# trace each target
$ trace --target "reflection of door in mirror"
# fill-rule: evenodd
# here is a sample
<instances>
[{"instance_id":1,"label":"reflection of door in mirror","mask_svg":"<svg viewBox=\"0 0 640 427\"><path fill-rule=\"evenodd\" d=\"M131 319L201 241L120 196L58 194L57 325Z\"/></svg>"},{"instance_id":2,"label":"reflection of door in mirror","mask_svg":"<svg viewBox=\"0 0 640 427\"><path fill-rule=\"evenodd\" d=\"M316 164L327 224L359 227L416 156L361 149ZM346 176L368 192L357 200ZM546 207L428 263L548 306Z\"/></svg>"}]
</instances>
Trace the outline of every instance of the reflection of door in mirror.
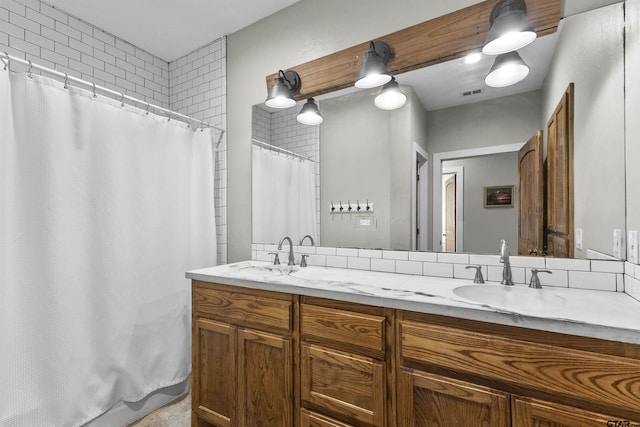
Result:
<instances>
[{"instance_id":1,"label":"reflection of door in mirror","mask_svg":"<svg viewBox=\"0 0 640 427\"><path fill-rule=\"evenodd\" d=\"M518 160L519 187L518 218L518 255L528 255L535 256L542 255L543 239L543 138L542 131L537 131L519 151Z\"/></svg>"},{"instance_id":2,"label":"reflection of door in mirror","mask_svg":"<svg viewBox=\"0 0 640 427\"><path fill-rule=\"evenodd\" d=\"M445 181L445 231L443 252L456 252L456 175L454 174Z\"/></svg>"},{"instance_id":3,"label":"reflection of door in mirror","mask_svg":"<svg viewBox=\"0 0 640 427\"><path fill-rule=\"evenodd\" d=\"M560 257L574 257L573 238L573 112L574 86L572 82L567 89L547 124L547 168L548 190L547 194L548 202L547 212L548 216L547 233L547 251L549 256Z\"/></svg>"}]
</instances>

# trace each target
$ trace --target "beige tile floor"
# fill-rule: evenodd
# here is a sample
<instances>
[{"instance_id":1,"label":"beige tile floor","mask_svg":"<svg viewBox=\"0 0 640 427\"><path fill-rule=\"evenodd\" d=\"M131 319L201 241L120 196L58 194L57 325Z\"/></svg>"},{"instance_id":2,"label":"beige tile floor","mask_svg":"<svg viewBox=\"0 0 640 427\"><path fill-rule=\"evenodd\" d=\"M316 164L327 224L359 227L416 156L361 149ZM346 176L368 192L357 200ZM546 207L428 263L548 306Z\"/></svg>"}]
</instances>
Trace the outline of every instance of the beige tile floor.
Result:
<instances>
[{"instance_id":1,"label":"beige tile floor","mask_svg":"<svg viewBox=\"0 0 640 427\"><path fill-rule=\"evenodd\" d=\"M190 427L191 423L191 397L189 392L183 396L149 414L143 418L130 425L129 427Z\"/></svg>"}]
</instances>

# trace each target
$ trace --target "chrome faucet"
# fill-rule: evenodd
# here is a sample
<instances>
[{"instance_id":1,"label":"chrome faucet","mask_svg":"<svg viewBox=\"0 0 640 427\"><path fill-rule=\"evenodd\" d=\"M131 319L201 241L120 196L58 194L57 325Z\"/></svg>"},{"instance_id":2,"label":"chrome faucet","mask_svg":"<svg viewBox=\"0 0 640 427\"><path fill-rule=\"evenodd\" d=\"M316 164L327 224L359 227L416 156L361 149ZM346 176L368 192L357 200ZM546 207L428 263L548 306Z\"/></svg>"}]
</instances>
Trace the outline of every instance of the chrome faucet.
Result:
<instances>
[{"instance_id":1,"label":"chrome faucet","mask_svg":"<svg viewBox=\"0 0 640 427\"><path fill-rule=\"evenodd\" d=\"M310 240L311 246L313 246L315 245L314 240L311 235L307 234L300 239L299 246L302 246L305 239L307 238Z\"/></svg>"},{"instance_id":2,"label":"chrome faucet","mask_svg":"<svg viewBox=\"0 0 640 427\"><path fill-rule=\"evenodd\" d=\"M512 275L510 266L509 257L508 246L506 240L502 239L500 246L500 262L504 264L501 284L510 286L514 285L512 279Z\"/></svg>"},{"instance_id":3,"label":"chrome faucet","mask_svg":"<svg viewBox=\"0 0 640 427\"><path fill-rule=\"evenodd\" d=\"M548 270L543 270L532 268L531 271L532 274L529 286L531 288L538 289L542 289L542 288L538 275L538 273L547 273L552 274L552 272Z\"/></svg>"},{"instance_id":4,"label":"chrome faucet","mask_svg":"<svg viewBox=\"0 0 640 427\"><path fill-rule=\"evenodd\" d=\"M284 236L279 243L277 248L278 250L282 250L282 245L285 240L287 240L290 246L289 250L288 265L295 265L293 248L293 244L291 238L287 236Z\"/></svg>"}]
</instances>

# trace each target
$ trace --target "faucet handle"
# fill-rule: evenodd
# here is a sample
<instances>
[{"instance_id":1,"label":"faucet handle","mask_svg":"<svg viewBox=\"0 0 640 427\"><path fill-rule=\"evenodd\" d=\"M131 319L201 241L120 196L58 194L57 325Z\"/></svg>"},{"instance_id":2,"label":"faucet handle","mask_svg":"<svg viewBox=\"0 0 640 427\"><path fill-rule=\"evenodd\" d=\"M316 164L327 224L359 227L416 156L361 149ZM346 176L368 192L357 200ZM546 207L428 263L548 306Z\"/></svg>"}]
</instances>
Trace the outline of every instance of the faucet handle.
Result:
<instances>
[{"instance_id":1,"label":"faucet handle","mask_svg":"<svg viewBox=\"0 0 640 427\"><path fill-rule=\"evenodd\" d=\"M466 269L475 268L476 270L475 276L473 282L474 283L480 283L480 284L484 283L484 281L481 268L483 268L479 265L469 265L465 267Z\"/></svg>"},{"instance_id":2,"label":"faucet handle","mask_svg":"<svg viewBox=\"0 0 640 427\"><path fill-rule=\"evenodd\" d=\"M552 272L548 270L543 270L532 268L531 271L532 275L530 281L529 287L531 288L540 289L542 288L540 281L538 277L538 273L545 273L552 274Z\"/></svg>"},{"instance_id":3,"label":"faucet handle","mask_svg":"<svg viewBox=\"0 0 640 427\"><path fill-rule=\"evenodd\" d=\"M309 254L301 254L300 268L301 267L307 267L307 262L306 260L309 256Z\"/></svg>"},{"instance_id":4,"label":"faucet handle","mask_svg":"<svg viewBox=\"0 0 640 427\"><path fill-rule=\"evenodd\" d=\"M275 255L273 263L273 265L280 265L279 254L278 252L269 252L270 255Z\"/></svg>"}]
</instances>

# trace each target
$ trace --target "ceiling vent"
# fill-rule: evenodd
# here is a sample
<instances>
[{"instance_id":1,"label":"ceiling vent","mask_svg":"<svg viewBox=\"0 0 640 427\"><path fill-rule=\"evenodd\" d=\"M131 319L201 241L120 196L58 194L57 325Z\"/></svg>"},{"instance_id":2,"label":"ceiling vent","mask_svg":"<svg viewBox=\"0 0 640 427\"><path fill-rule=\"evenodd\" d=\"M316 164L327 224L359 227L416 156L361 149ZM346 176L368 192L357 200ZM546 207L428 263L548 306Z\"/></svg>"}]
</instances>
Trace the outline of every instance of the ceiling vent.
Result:
<instances>
[{"instance_id":1,"label":"ceiling vent","mask_svg":"<svg viewBox=\"0 0 640 427\"><path fill-rule=\"evenodd\" d=\"M483 89L473 89L475 90L471 90L463 92L462 91L462 96L464 97L469 96L481 94L483 91Z\"/></svg>"}]
</instances>

